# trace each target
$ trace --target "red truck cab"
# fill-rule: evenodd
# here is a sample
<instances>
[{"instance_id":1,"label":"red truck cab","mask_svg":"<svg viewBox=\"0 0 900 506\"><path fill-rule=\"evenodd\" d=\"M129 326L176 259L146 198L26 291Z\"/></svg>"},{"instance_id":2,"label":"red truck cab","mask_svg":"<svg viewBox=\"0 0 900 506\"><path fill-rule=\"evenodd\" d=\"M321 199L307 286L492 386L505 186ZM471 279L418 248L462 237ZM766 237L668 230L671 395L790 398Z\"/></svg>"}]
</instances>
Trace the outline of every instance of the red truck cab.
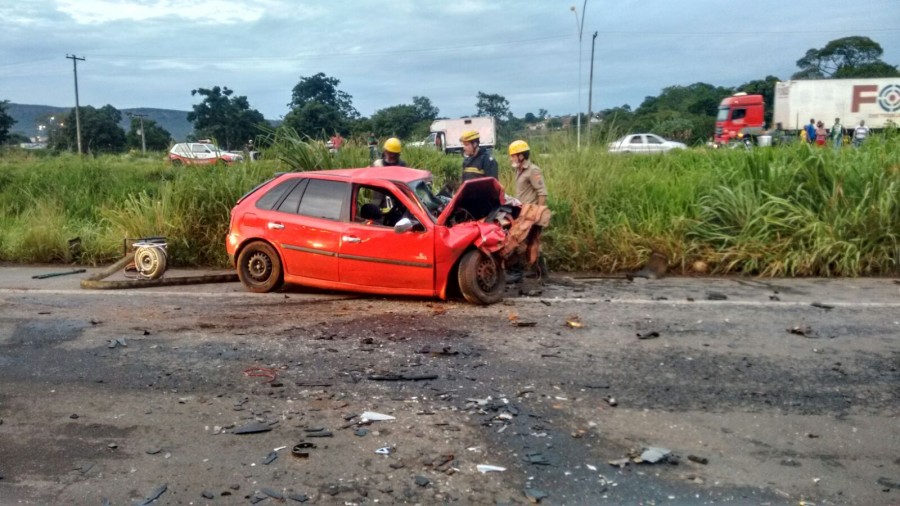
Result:
<instances>
[{"instance_id":1,"label":"red truck cab","mask_svg":"<svg viewBox=\"0 0 900 506\"><path fill-rule=\"evenodd\" d=\"M763 133L765 128L764 119L764 101L762 95L749 95L745 93L738 93L722 100L719 106L715 127L715 135L714 140L716 144L725 145L731 140L748 136L754 137Z\"/></svg>"}]
</instances>

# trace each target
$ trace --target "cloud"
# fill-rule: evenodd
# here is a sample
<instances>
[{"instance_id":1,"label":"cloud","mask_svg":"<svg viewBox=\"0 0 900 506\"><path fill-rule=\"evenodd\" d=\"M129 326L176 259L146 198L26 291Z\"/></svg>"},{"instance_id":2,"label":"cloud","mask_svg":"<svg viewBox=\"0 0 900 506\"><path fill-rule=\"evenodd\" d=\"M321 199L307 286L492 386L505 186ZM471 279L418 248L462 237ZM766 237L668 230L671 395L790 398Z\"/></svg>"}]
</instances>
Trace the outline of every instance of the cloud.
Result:
<instances>
[{"instance_id":1,"label":"cloud","mask_svg":"<svg viewBox=\"0 0 900 506\"><path fill-rule=\"evenodd\" d=\"M500 6L486 0L452 0L446 3L440 8L445 12L451 14L463 15L482 14L491 11L495 11L499 10Z\"/></svg>"},{"instance_id":2,"label":"cloud","mask_svg":"<svg viewBox=\"0 0 900 506\"><path fill-rule=\"evenodd\" d=\"M76 23L89 25L102 24L119 21L144 21L154 19L173 17L196 24L207 25L232 24L256 21L264 15L268 2L263 1L215 0L186 0L180 1L162 0L57 0L57 10L70 16Z\"/></svg>"}]
</instances>

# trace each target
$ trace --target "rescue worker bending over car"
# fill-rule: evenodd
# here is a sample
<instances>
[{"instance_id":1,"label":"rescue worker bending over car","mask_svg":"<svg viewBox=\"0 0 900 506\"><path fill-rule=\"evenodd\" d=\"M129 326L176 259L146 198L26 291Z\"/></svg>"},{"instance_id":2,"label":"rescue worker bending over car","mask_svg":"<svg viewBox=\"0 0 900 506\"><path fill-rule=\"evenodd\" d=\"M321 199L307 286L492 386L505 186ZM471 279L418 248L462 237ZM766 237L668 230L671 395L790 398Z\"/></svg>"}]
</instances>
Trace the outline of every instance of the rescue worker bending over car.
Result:
<instances>
[{"instance_id":1,"label":"rescue worker bending over car","mask_svg":"<svg viewBox=\"0 0 900 506\"><path fill-rule=\"evenodd\" d=\"M375 161L372 166L377 167L399 166L406 167L406 163L400 158L401 149L401 143L399 139L392 137L385 141L381 158Z\"/></svg>"},{"instance_id":2,"label":"rescue worker bending over car","mask_svg":"<svg viewBox=\"0 0 900 506\"><path fill-rule=\"evenodd\" d=\"M465 132L461 135L460 140L463 144L463 150L465 157L463 161L462 182L483 177L489 177L498 178L498 166L496 160L488 153L486 149L480 146L480 135L478 131L471 130Z\"/></svg>"}]
</instances>

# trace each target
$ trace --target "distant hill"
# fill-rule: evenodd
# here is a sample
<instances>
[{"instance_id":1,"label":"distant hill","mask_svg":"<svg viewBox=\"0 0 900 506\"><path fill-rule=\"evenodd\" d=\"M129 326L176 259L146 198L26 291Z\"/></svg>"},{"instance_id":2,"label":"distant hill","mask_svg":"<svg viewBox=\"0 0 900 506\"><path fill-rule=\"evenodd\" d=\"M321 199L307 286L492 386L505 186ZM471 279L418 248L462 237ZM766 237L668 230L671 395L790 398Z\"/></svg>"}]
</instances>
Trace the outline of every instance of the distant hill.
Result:
<instances>
[{"instance_id":1,"label":"distant hill","mask_svg":"<svg viewBox=\"0 0 900 506\"><path fill-rule=\"evenodd\" d=\"M120 126L127 132L130 128L130 118L127 113L143 114L169 132L176 141L184 141L187 136L193 132L193 126L187 119L188 111L151 108L134 108L130 109L119 109L123 116ZM73 107L62 107L9 103L7 107L7 112L16 122L11 129L11 133L21 133L29 137L38 136L38 124L47 121L48 116L67 116Z\"/></svg>"}]
</instances>

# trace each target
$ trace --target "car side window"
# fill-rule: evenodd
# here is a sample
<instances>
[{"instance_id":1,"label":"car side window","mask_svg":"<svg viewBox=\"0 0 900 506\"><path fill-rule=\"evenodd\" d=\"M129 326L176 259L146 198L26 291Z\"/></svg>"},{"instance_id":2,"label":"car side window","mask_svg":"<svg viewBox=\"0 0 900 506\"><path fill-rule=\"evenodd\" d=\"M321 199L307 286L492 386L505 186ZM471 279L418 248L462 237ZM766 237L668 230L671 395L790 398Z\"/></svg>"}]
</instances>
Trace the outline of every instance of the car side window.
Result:
<instances>
[{"instance_id":1,"label":"car side window","mask_svg":"<svg viewBox=\"0 0 900 506\"><path fill-rule=\"evenodd\" d=\"M642 143L642 139L641 136L637 135L635 136L633 136L630 141L631 144L640 144Z\"/></svg>"},{"instance_id":2,"label":"car side window","mask_svg":"<svg viewBox=\"0 0 900 506\"><path fill-rule=\"evenodd\" d=\"M746 114L746 109L733 109L731 119L734 120L741 119L745 118Z\"/></svg>"},{"instance_id":3,"label":"car side window","mask_svg":"<svg viewBox=\"0 0 900 506\"><path fill-rule=\"evenodd\" d=\"M663 144L663 140L660 138L655 136L649 135L647 137L647 142L650 144Z\"/></svg>"},{"instance_id":4,"label":"car side window","mask_svg":"<svg viewBox=\"0 0 900 506\"><path fill-rule=\"evenodd\" d=\"M356 192L353 219L358 222L378 226L392 227L407 211L405 207L397 196L385 189L366 186L358 186Z\"/></svg>"},{"instance_id":5,"label":"car side window","mask_svg":"<svg viewBox=\"0 0 900 506\"><path fill-rule=\"evenodd\" d=\"M292 178L280 183L268 191L256 201L255 207L265 210L271 210L282 198L290 189L294 187L300 179L296 178ZM297 204L299 204L299 195L297 198Z\"/></svg>"},{"instance_id":6,"label":"car side window","mask_svg":"<svg viewBox=\"0 0 900 506\"><path fill-rule=\"evenodd\" d=\"M317 179L310 179L299 206L298 214L311 217L333 220L340 220L342 213L342 206L348 190L348 183L343 182Z\"/></svg>"},{"instance_id":7,"label":"car side window","mask_svg":"<svg viewBox=\"0 0 900 506\"><path fill-rule=\"evenodd\" d=\"M278 206L278 211L295 214L297 214L302 196L306 187L306 180L292 189Z\"/></svg>"}]
</instances>

